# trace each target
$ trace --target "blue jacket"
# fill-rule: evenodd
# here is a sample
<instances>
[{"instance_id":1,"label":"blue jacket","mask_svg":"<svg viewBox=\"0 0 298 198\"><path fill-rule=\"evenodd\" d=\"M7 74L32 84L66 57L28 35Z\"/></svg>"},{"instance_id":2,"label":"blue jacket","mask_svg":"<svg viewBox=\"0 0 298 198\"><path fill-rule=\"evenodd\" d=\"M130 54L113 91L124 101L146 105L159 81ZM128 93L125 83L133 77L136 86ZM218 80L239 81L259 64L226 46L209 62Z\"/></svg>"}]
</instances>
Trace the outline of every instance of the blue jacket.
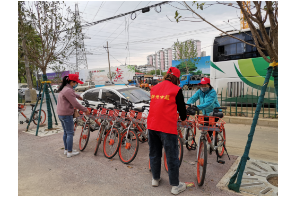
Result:
<instances>
[{"instance_id":1,"label":"blue jacket","mask_svg":"<svg viewBox=\"0 0 298 198\"><path fill-rule=\"evenodd\" d=\"M201 110L202 110L203 115L205 115L209 116L209 113L213 112L213 109L216 107L220 107L220 105L217 98L217 94L215 90L213 89L212 89L205 92L200 91L202 90L198 90L187 102L187 104L191 104L195 103L199 98L200 100L200 105L196 106Z\"/></svg>"}]
</instances>

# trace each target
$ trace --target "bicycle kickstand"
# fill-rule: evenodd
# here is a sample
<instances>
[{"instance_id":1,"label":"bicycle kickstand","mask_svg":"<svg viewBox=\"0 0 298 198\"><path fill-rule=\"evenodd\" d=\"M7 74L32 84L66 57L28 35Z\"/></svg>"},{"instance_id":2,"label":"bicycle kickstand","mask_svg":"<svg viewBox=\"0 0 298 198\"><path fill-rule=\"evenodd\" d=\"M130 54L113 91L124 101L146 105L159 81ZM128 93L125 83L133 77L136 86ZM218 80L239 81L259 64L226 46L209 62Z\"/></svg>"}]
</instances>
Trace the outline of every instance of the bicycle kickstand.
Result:
<instances>
[{"instance_id":1,"label":"bicycle kickstand","mask_svg":"<svg viewBox=\"0 0 298 198\"><path fill-rule=\"evenodd\" d=\"M225 161L221 160L218 160L218 154L217 156L217 162L221 164L225 164ZM226 148L224 144L223 145L224 149L226 152L229 159L230 161L230 158Z\"/></svg>"},{"instance_id":2,"label":"bicycle kickstand","mask_svg":"<svg viewBox=\"0 0 298 198\"><path fill-rule=\"evenodd\" d=\"M225 144L223 144L224 149L226 152L229 159L230 161L230 159L229 155L225 146Z\"/></svg>"}]
</instances>

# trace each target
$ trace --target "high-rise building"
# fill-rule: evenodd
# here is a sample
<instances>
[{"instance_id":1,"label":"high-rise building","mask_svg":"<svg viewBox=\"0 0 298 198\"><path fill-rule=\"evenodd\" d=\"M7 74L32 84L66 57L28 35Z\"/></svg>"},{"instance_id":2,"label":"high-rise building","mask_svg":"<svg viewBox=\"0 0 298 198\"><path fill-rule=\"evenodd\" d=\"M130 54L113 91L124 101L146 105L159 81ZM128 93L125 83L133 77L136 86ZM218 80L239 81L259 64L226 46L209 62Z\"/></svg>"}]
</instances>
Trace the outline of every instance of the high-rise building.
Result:
<instances>
[{"instance_id":1,"label":"high-rise building","mask_svg":"<svg viewBox=\"0 0 298 198\"><path fill-rule=\"evenodd\" d=\"M171 66L172 68L172 49L170 48L168 48L164 50L165 60L165 68L166 72Z\"/></svg>"},{"instance_id":2,"label":"high-rise building","mask_svg":"<svg viewBox=\"0 0 298 198\"><path fill-rule=\"evenodd\" d=\"M202 51L201 53L201 57L207 56L206 55L206 51Z\"/></svg>"},{"instance_id":3,"label":"high-rise building","mask_svg":"<svg viewBox=\"0 0 298 198\"><path fill-rule=\"evenodd\" d=\"M160 69L163 71L167 71L168 69L168 68L172 67L172 60L174 59L176 52L173 47L171 48L167 48L163 50L159 50L157 53L153 54L147 56L147 63L148 65L152 65L154 69ZM202 56L201 53L201 41L199 40L194 40L193 39L189 40L193 43L193 46L197 52L197 57ZM187 41L189 41L188 39Z\"/></svg>"}]
</instances>

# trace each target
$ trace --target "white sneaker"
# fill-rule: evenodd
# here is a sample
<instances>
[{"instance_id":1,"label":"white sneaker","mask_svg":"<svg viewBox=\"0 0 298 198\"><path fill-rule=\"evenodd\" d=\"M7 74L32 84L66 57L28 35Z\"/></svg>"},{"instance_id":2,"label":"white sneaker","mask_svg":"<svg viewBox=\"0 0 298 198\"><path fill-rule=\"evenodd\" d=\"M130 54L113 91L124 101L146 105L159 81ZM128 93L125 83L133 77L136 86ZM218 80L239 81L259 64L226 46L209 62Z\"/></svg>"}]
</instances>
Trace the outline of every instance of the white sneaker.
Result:
<instances>
[{"instance_id":1,"label":"white sneaker","mask_svg":"<svg viewBox=\"0 0 298 198\"><path fill-rule=\"evenodd\" d=\"M171 192L172 194L176 195L184 191L185 189L186 191L186 184L182 182L181 183L180 181L178 186L173 186Z\"/></svg>"},{"instance_id":2,"label":"white sneaker","mask_svg":"<svg viewBox=\"0 0 298 198\"><path fill-rule=\"evenodd\" d=\"M64 150L64 154L66 155L68 151L69 150ZM76 151L78 150L74 150L72 151Z\"/></svg>"},{"instance_id":3,"label":"white sneaker","mask_svg":"<svg viewBox=\"0 0 298 198\"><path fill-rule=\"evenodd\" d=\"M73 150L71 153L67 152L67 158L69 158L76 155L81 154L77 151Z\"/></svg>"},{"instance_id":4,"label":"white sneaker","mask_svg":"<svg viewBox=\"0 0 298 198\"><path fill-rule=\"evenodd\" d=\"M152 186L154 187L158 187L159 185L159 181L160 183L161 178L157 180L156 180L152 178Z\"/></svg>"}]
</instances>

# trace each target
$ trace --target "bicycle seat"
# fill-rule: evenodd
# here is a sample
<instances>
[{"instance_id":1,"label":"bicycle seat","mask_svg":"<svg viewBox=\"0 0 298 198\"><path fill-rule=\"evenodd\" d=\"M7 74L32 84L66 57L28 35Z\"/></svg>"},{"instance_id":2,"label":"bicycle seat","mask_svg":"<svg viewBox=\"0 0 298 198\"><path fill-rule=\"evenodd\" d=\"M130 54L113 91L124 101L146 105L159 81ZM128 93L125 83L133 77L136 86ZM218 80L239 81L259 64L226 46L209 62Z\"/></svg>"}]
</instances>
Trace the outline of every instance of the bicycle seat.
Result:
<instances>
[{"instance_id":1,"label":"bicycle seat","mask_svg":"<svg viewBox=\"0 0 298 198\"><path fill-rule=\"evenodd\" d=\"M36 105L34 104L30 104L30 106L34 107Z\"/></svg>"}]
</instances>

